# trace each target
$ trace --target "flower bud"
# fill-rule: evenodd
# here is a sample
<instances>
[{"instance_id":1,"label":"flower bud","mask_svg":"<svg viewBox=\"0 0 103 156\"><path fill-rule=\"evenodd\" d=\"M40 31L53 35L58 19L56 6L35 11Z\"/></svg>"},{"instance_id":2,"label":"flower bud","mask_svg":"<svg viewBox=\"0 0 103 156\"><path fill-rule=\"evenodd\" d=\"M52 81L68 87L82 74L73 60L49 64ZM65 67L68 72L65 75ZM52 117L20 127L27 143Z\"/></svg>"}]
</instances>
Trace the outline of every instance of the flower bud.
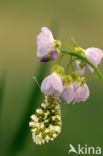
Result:
<instances>
[{"instance_id":1,"label":"flower bud","mask_svg":"<svg viewBox=\"0 0 103 156\"><path fill-rule=\"evenodd\" d=\"M51 53L51 58L52 60L56 60L59 56L59 52L55 50L52 52Z\"/></svg>"},{"instance_id":2,"label":"flower bud","mask_svg":"<svg viewBox=\"0 0 103 156\"><path fill-rule=\"evenodd\" d=\"M40 62L49 62L50 60L51 59L47 56L44 56L40 58Z\"/></svg>"},{"instance_id":3,"label":"flower bud","mask_svg":"<svg viewBox=\"0 0 103 156\"><path fill-rule=\"evenodd\" d=\"M79 47L75 47L74 50L79 53L84 54L84 49L82 49L82 48L78 46Z\"/></svg>"},{"instance_id":4,"label":"flower bud","mask_svg":"<svg viewBox=\"0 0 103 156\"><path fill-rule=\"evenodd\" d=\"M64 75L64 68L63 67L58 65L54 65L52 68L52 72L55 72L61 77L65 76Z\"/></svg>"}]
</instances>

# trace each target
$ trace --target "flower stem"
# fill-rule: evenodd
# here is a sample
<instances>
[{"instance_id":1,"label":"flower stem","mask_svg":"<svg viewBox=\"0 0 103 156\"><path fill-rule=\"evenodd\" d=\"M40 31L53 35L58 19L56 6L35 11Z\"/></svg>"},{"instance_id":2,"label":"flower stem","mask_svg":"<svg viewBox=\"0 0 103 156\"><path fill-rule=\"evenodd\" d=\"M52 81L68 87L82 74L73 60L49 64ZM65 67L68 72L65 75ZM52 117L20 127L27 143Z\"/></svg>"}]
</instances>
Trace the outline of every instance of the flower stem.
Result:
<instances>
[{"instance_id":1,"label":"flower stem","mask_svg":"<svg viewBox=\"0 0 103 156\"><path fill-rule=\"evenodd\" d=\"M102 81L103 83L103 75L99 69L86 57L76 52L70 51L61 51L62 54L68 55L75 56L81 60L82 60L90 65L94 70L97 74L98 76Z\"/></svg>"},{"instance_id":2,"label":"flower stem","mask_svg":"<svg viewBox=\"0 0 103 156\"><path fill-rule=\"evenodd\" d=\"M77 58L73 58L75 59L70 59L70 62L67 64L66 69L66 74L68 74L68 70L70 66L71 64L71 66L74 71L74 68L72 64L76 59L77 61Z\"/></svg>"}]
</instances>

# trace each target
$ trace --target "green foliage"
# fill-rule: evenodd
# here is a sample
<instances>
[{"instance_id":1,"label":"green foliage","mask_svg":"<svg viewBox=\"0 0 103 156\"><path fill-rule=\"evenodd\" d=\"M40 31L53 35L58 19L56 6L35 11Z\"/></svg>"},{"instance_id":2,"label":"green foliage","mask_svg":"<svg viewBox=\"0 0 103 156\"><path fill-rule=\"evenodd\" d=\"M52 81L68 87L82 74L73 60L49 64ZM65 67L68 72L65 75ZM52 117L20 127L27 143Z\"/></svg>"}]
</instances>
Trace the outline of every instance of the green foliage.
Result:
<instances>
[{"instance_id":1,"label":"green foliage","mask_svg":"<svg viewBox=\"0 0 103 156\"><path fill-rule=\"evenodd\" d=\"M3 100L5 87L6 82L5 84L6 80L6 75L4 74L1 79L0 82L0 111L1 113L3 102Z\"/></svg>"},{"instance_id":2,"label":"green foliage","mask_svg":"<svg viewBox=\"0 0 103 156\"><path fill-rule=\"evenodd\" d=\"M27 103L25 112L22 117L21 122L13 139L11 144L8 149L6 153L7 156L10 155L10 156L12 155L16 155L18 152L19 151L24 147L25 143L26 140L30 130L29 125L30 117L34 112L35 114L35 111L39 106L41 104L41 100L43 95L40 90L40 88L39 88L37 83L34 80L34 84L32 84L31 90ZM47 70L49 66L49 62L47 66L47 64L41 64L40 69L39 67L37 75L36 77L39 83L41 84L41 83L43 79L46 75ZM56 37L57 35L58 26L57 22L54 24L55 21L50 24L51 30L53 30L55 35Z\"/></svg>"}]
</instances>

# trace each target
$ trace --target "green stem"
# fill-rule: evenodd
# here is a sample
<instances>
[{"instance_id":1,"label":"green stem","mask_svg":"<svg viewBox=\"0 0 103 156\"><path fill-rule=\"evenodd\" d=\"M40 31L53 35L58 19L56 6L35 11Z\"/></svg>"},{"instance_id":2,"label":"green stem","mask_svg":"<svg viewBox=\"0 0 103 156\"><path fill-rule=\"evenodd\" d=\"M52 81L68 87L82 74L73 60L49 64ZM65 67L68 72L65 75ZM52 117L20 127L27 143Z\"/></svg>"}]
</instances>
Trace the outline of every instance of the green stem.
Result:
<instances>
[{"instance_id":1,"label":"green stem","mask_svg":"<svg viewBox=\"0 0 103 156\"><path fill-rule=\"evenodd\" d=\"M66 74L68 74L68 71L70 64L73 62L71 61L67 64L66 69Z\"/></svg>"},{"instance_id":2,"label":"green stem","mask_svg":"<svg viewBox=\"0 0 103 156\"><path fill-rule=\"evenodd\" d=\"M74 69L72 56L70 57L71 63L71 67L73 71L73 73L75 69Z\"/></svg>"},{"instance_id":3,"label":"green stem","mask_svg":"<svg viewBox=\"0 0 103 156\"><path fill-rule=\"evenodd\" d=\"M77 60L77 58L75 58L71 60L70 61L67 65L66 68L66 74L68 74L68 70L70 66L73 62ZM71 67L73 68L75 67ZM74 70L75 69L73 69L73 70Z\"/></svg>"},{"instance_id":4,"label":"green stem","mask_svg":"<svg viewBox=\"0 0 103 156\"><path fill-rule=\"evenodd\" d=\"M70 51L61 51L62 54L68 55L75 56L80 59L89 64L94 70L97 74L99 78L103 81L103 76L101 72L90 60L86 57L76 52Z\"/></svg>"}]
</instances>

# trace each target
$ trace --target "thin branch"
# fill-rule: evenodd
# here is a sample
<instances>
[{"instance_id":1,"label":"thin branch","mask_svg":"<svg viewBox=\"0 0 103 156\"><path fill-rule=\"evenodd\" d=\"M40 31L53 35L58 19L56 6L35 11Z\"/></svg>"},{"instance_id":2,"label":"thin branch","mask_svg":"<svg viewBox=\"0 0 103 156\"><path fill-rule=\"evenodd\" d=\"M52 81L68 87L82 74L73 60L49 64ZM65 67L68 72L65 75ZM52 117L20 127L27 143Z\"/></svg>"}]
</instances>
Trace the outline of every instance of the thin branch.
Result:
<instances>
[{"instance_id":1,"label":"thin branch","mask_svg":"<svg viewBox=\"0 0 103 156\"><path fill-rule=\"evenodd\" d=\"M62 51L61 50L62 54L68 55L75 56L81 60L89 64L94 70L97 74L98 76L102 81L103 83L103 75L99 69L86 57L78 53L71 51Z\"/></svg>"}]
</instances>

